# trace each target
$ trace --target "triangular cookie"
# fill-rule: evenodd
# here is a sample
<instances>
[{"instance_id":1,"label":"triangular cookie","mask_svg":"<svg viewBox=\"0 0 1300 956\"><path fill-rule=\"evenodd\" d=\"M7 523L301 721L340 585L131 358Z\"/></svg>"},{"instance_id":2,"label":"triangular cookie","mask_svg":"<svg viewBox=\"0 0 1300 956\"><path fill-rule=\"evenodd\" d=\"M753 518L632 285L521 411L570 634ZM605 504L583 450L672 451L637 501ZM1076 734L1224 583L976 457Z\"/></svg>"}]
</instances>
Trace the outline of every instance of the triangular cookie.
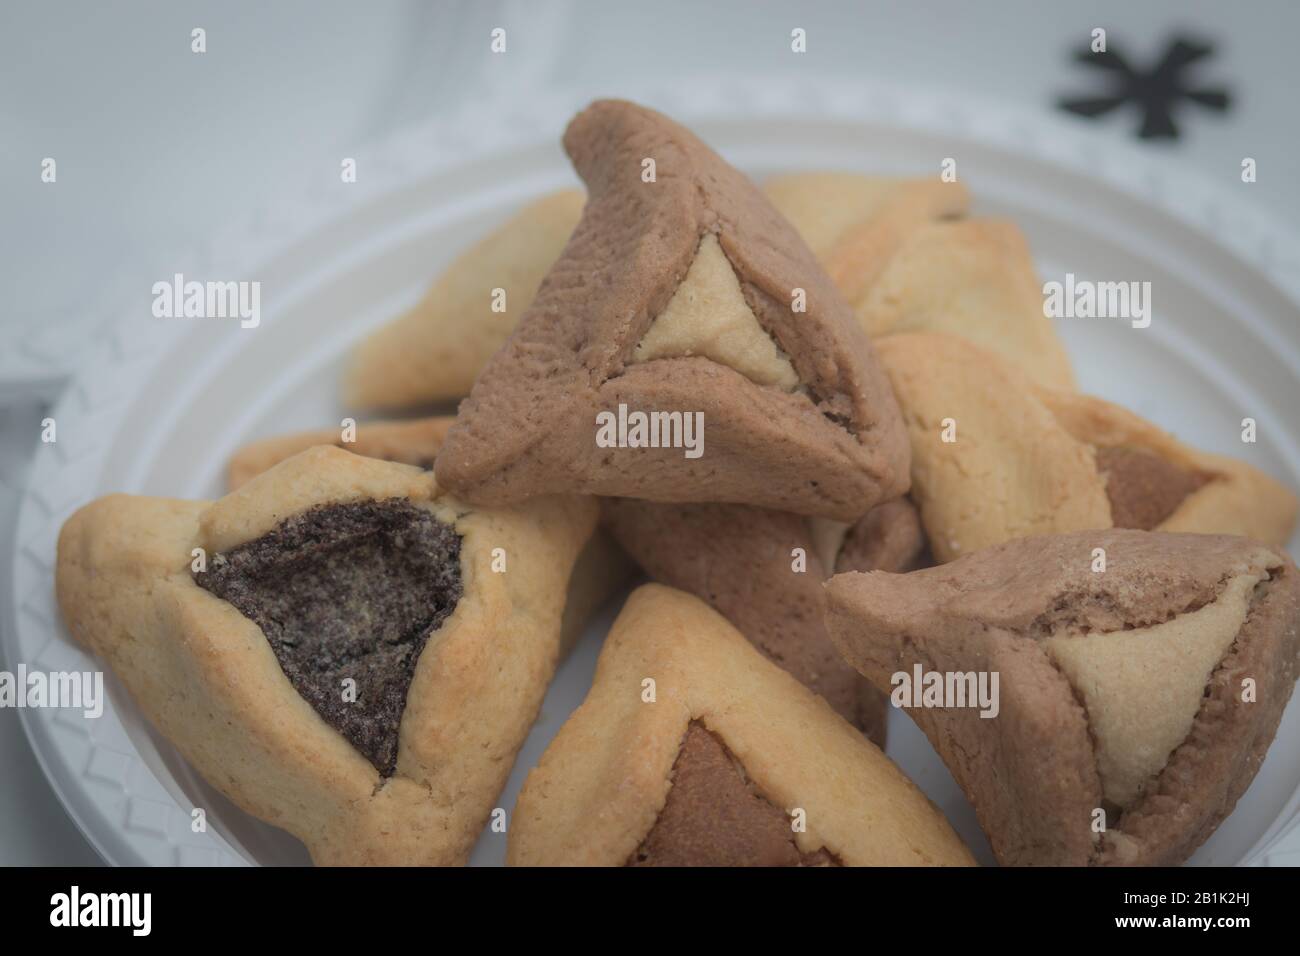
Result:
<instances>
[{"instance_id":1,"label":"triangular cookie","mask_svg":"<svg viewBox=\"0 0 1300 956\"><path fill-rule=\"evenodd\" d=\"M1024 236L1014 223L998 219L960 219L968 211L969 195L960 182L942 182L938 177L906 179L848 173L803 173L777 177L764 184L764 192L802 234L850 305L872 339L897 332L940 331L961 336L1003 356L1036 381L1052 387L1072 389L1075 383L1069 359L1050 319L1044 316L1041 284Z\"/></svg>"},{"instance_id":2,"label":"triangular cookie","mask_svg":"<svg viewBox=\"0 0 1300 956\"><path fill-rule=\"evenodd\" d=\"M106 661L145 714L201 774L243 809L300 837L318 864L463 864L491 809L535 716L556 663L565 590L574 561L595 526L595 503L583 498L544 498L515 509L490 511L466 507L437 488L428 472L317 447L292 457L215 503L109 495L70 517L59 538L58 600L73 636Z\"/></svg>"},{"instance_id":3,"label":"triangular cookie","mask_svg":"<svg viewBox=\"0 0 1300 956\"><path fill-rule=\"evenodd\" d=\"M467 396L479 371L507 338L531 302L543 278L559 256L581 213L585 196L578 190L563 190L532 201L459 256L443 272L414 307L368 336L352 354L345 378L344 393L349 406L379 409L404 409Z\"/></svg>"},{"instance_id":4,"label":"triangular cookie","mask_svg":"<svg viewBox=\"0 0 1300 956\"><path fill-rule=\"evenodd\" d=\"M913 498L918 505L934 555L940 562L1024 535L1124 526L1147 530L1239 534L1277 545L1288 540L1296 518L1296 499L1283 485L1247 463L1196 451L1122 407L1091 397L1036 385L1005 360L958 337L936 333L913 333L883 337L876 345L906 419L913 450Z\"/></svg>"},{"instance_id":5,"label":"triangular cookie","mask_svg":"<svg viewBox=\"0 0 1300 956\"><path fill-rule=\"evenodd\" d=\"M602 100L572 120L565 137L566 147L590 194L579 226L510 340L482 372L436 465L439 481L467 499L486 502L511 501L559 489L667 501L726 501L851 520L906 489L906 444L893 397L847 307L799 237L752 185L689 132L661 115L629 103Z\"/></svg>"},{"instance_id":6,"label":"triangular cookie","mask_svg":"<svg viewBox=\"0 0 1300 956\"><path fill-rule=\"evenodd\" d=\"M913 233L854 308L872 339L885 335L910 332L942 332L959 336L999 355L1039 384L1069 391L1076 386L1068 355L1051 319L1044 315L1041 283L1022 233L1013 222L989 219L931 223Z\"/></svg>"},{"instance_id":7,"label":"triangular cookie","mask_svg":"<svg viewBox=\"0 0 1300 956\"><path fill-rule=\"evenodd\" d=\"M1019 539L935 568L899 576L878 572L836 575L828 584L830 634L851 664L908 708L970 799L998 859L1005 865L1177 864L1190 855L1231 811L1259 768L1295 682L1300 644L1300 576L1285 554L1242 538L1111 529ZM971 689L982 681L995 692L977 703Z\"/></svg>"},{"instance_id":8,"label":"triangular cookie","mask_svg":"<svg viewBox=\"0 0 1300 956\"><path fill-rule=\"evenodd\" d=\"M513 865L970 865L972 858L939 812L883 753L803 686L752 648L740 633L698 599L659 585L646 585L631 596L606 641L589 696L564 725L524 783L509 828L508 861Z\"/></svg>"},{"instance_id":9,"label":"triangular cookie","mask_svg":"<svg viewBox=\"0 0 1300 956\"><path fill-rule=\"evenodd\" d=\"M970 194L962 182L942 182L940 178L894 177L844 172L811 172L774 176L763 183L763 192L803 237L847 301L855 306L915 232L934 222L963 217L969 210Z\"/></svg>"}]
</instances>

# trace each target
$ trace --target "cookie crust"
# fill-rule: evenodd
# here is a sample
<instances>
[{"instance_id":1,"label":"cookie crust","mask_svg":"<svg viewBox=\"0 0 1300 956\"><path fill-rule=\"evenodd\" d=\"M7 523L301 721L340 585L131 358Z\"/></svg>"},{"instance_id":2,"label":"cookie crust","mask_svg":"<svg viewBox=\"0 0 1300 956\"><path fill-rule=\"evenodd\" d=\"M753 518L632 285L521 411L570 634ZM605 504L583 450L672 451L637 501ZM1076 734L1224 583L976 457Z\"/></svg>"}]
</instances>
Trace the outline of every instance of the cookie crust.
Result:
<instances>
[{"instance_id":1,"label":"cookie crust","mask_svg":"<svg viewBox=\"0 0 1300 956\"><path fill-rule=\"evenodd\" d=\"M764 184L764 192L801 233L851 306L859 323L873 340L889 334L926 331L955 334L997 353L1040 384L1072 391L1075 383L1068 356L1051 320L1043 315L1041 284L1025 237L1012 221L982 218L966 219L971 197L961 182L943 182L935 178L897 178L850 173L816 172L777 176Z\"/></svg>"},{"instance_id":2,"label":"cookie crust","mask_svg":"<svg viewBox=\"0 0 1300 956\"><path fill-rule=\"evenodd\" d=\"M463 863L489 814L543 697L558 655L560 619L569 570L596 522L594 503L578 498L541 499L519 508L489 511L467 507L439 489L429 475L415 468L363 458L332 448L315 448L294 457L215 503L112 495L84 507L66 523L60 536L56 591L72 636L107 662L149 719L205 778L246 811L301 838L318 865L449 865ZM291 686L261 630L231 605L198 587L191 577L192 548L203 548L209 555L257 538L289 516L323 503L401 498L427 510L460 533L463 594L453 613L429 639L415 668L401 721L395 774L384 780L366 758L326 723ZM508 573L491 570L493 548L506 550Z\"/></svg>"},{"instance_id":3,"label":"cookie crust","mask_svg":"<svg viewBox=\"0 0 1300 956\"><path fill-rule=\"evenodd\" d=\"M1178 864L1192 853L1229 813L1260 765L1294 686L1300 652L1300 577L1285 554L1237 537L1156 533L1113 529L1020 539L942 566L908 575L840 574L828 583L830 633L846 658L879 686L890 687L891 674L921 665L926 672L997 671L1000 675L1001 703L998 717L984 720L974 708L914 708L909 711L968 795L1000 862L1006 865ZM1119 632L1171 620L1213 602L1234 575L1260 571L1267 579L1256 587L1246 622L1206 682L1203 699L1188 733L1134 803L1121 808L1106 805L1087 705L1049 654L1044 643L1055 634ZM1096 547L1105 550L1106 572L1092 571ZM1243 679L1255 680L1255 701L1243 700ZM1093 828L1098 810L1106 813L1107 829L1100 837Z\"/></svg>"},{"instance_id":4,"label":"cookie crust","mask_svg":"<svg viewBox=\"0 0 1300 956\"><path fill-rule=\"evenodd\" d=\"M1151 453L1194 480L1181 483L1187 493L1152 530L1240 535L1280 546L1289 538L1296 516L1296 497L1275 480L1247 463L1194 450L1124 408L1094 397L1038 386L997 356L950 334L919 333L884 337L876 345L898 396L913 445L913 491L935 558L943 562L1017 537L1112 527L1114 519L1103 459L1099 465L1097 449L1130 449ZM951 428L955 441L944 441L945 428Z\"/></svg>"},{"instance_id":5,"label":"cookie crust","mask_svg":"<svg viewBox=\"0 0 1300 956\"><path fill-rule=\"evenodd\" d=\"M672 768L690 721L697 720L718 737L743 765L750 781L775 807L804 809L807 831L794 834L799 851L812 854L823 848L846 865L970 865L971 857L939 812L884 754L833 712L825 702L755 651L739 632L697 598L653 583L632 594L603 649L591 692L561 730L523 784L509 833L508 862L513 865L624 865L654 826L667 800ZM646 678L654 680L655 703L642 702Z\"/></svg>"},{"instance_id":6,"label":"cookie crust","mask_svg":"<svg viewBox=\"0 0 1300 956\"><path fill-rule=\"evenodd\" d=\"M907 442L891 392L846 304L799 237L753 186L688 131L659 114L625 102L599 101L574 119L564 137L566 147L590 194L579 226L508 343L483 370L435 466L440 483L471 501L506 502L560 489L664 501L725 501L854 520L876 503L906 491ZM756 385L733 368L696 355L631 363L634 351L685 277L706 233L716 237L757 320L792 363L802 387L794 392ZM681 448L601 448L596 445L597 415L623 405L633 410L704 415L705 446L702 458L686 458ZM656 160L657 181L641 181L642 161ZM806 312L793 311L794 290L803 289Z\"/></svg>"},{"instance_id":7,"label":"cookie crust","mask_svg":"<svg viewBox=\"0 0 1300 956\"><path fill-rule=\"evenodd\" d=\"M240 447L231 457L227 466L227 490L234 490L285 459L318 445L330 445L360 456L411 465L430 471L447 433L455 420L454 416L436 416L419 419L365 422L357 423L354 442L343 442L341 429L317 429L260 439Z\"/></svg>"},{"instance_id":8,"label":"cookie crust","mask_svg":"<svg viewBox=\"0 0 1300 956\"><path fill-rule=\"evenodd\" d=\"M459 399L468 394L479 371L506 340L535 295L542 280L560 254L580 216L585 199L580 190L563 190L531 201L454 260L413 308L365 338L354 351L345 374L344 393L348 406L371 409L404 409ZM505 293L505 311L493 309L493 292L497 288Z\"/></svg>"}]
</instances>

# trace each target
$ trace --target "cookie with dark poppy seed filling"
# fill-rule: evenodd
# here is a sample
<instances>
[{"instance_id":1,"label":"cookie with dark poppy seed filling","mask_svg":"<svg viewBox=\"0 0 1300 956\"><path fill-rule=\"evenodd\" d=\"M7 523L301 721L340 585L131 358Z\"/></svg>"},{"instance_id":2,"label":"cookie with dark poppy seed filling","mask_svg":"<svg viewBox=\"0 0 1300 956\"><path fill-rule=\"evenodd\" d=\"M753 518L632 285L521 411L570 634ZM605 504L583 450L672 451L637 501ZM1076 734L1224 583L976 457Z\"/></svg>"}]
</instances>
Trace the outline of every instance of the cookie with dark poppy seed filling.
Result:
<instances>
[{"instance_id":1,"label":"cookie with dark poppy seed filling","mask_svg":"<svg viewBox=\"0 0 1300 956\"><path fill-rule=\"evenodd\" d=\"M450 865L464 863L491 810L540 705L557 660L565 594L573 564L596 525L596 504L583 498L541 498L516 508L488 510L467 506L439 489L428 472L319 446L288 459L215 503L112 495L74 513L61 531L56 582L59 602L72 635L105 661L152 723L208 781L244 810L301 838L317 864Z\"/></svg>"},{"instance_id":2,"label":"cookie with dark poppy seed filling","mask_svg":"<svg viewBox=\"0 0 1300 956\"><path fill-rule=\"evenodd\" d=\"M227 489L234 490L285 459L317 445L331 445L362 456L414 465L430 471L454 419L451 415L427 418L357 423L350 441L344 442L340 429L319 429L264 438L241 447L232 455L227 468ZM582 636L595 613L630 582L635 570L629 558L607 534L598 529L588 540L573 569L564 611L561 654L565 657Z\"/></svg>"}]
</instances>

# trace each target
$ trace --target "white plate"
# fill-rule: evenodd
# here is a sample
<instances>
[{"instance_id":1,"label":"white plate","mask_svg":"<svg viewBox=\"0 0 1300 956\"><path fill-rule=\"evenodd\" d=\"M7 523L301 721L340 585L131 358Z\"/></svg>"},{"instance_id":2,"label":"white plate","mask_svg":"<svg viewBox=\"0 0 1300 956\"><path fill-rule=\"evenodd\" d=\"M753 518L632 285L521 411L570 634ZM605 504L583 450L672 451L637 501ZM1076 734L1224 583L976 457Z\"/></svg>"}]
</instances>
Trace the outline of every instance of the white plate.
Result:
<instances>
[{"instance_id":1,"label":"white plate","mask_svg":"<svg viewBox=\"0 0 1300 956\"><path fill-rule=\"evenodd\" d=\"M582 103L557 95L514 107L482 107L377 148L354 187L325 180L305 188L305 200L263 216L219 241L194 277L262 281L262 326L244 331L232 320L153 320L143 292L106 351L84 367L54 412L59 440L38 453L18 521L4 637L6 661L44 670L89 669L97 665L70 642L52 597L52 572L58 528L75 507L112 490L181 497L216 497L230 451L251 438L336 422L346 413L336 398L342 355L360 336L410 303L449 258L530 196L574 181L557 141L565 119ZM1149 330L1105 320L1063 320L1061 328L1085 390L1119 401L1201 447L1245 458L1300 488L1300 422L1293 417L1300 364L1296 244L1287 234L1239 202L1250 188L1212 189L1129 147L1095 142L1072 124L941 96L812 82L770 91L762 82L734 78L688 89L639 91L640 98L688 121L733 162L755 176L820 167L934 175L944 157L954 157L983 214L1011 216L1026 229L1044 275L1150 280L1156 312ZM21 712L35 752L73 818L108 861L121 864L302 863L307 854L296 840L239 812L199 779L167 742L152 732L110 675L111 701L98 721L53 709ZM1268 759L1234 813L1194 857L1193 863L1294 862L1300 852L1296 821L1300 795L1300 705L1293 700ZM903 715L892 714L889 752L943 809L985 862L990 855L969 808L924 738ZM523 776L588 687L608 614L562 667L499 805L510 809ZM476 849L475 862L500 862L505 839L488 833ZM1240 443L1240 421L1248 415L1258 420L1259 443ZM191 833L190 810L207 810L208 832Z\"/></svg>"}]
</instances>

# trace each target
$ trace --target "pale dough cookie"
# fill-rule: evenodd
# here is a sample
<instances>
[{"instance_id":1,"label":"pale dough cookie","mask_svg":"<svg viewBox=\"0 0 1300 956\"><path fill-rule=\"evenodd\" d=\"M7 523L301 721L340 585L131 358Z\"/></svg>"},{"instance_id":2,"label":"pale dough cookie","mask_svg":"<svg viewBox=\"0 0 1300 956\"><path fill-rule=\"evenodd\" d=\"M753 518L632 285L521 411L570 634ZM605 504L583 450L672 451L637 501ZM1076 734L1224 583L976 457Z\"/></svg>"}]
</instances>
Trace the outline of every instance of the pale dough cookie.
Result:
<instances>
[{"instance_id":1,"label":"pale dough cookie","mask_svg":"<svg viewBox=\"0 0 1300 956\"><path fill-rule=\"evenodd\" d=\"M309 448L320 445L331 445L361 456L413 465L430 471L447 432L454 422L454 416L438 416L404 421L361 422L355 426L355 440L344 442L342 429L319 429L261 439L241 447L232 455L227 467L227 489L234 490L281 461Z\"/></svg>"},{"instance_id":2,"label":"pale dough cookie","mask_svg":"<svg viewBox=\"0 0 1300 956\"><path fill-rule=\"evenodd\" d=\"M777 177L766 182L764 191L807 241L854 310L865 331L874 338L898 332L943 331L965 337L1005 357L1042 385L1073 389L1074 379L1067 355L1050 319L1044 315L1041 284L1023 234L1012 222L989 219L961 219L969 209L969 196L963 185L926 178L907 179L844 173L804 173Z\"/></svg>"},{"instance_id":3,"label":"pale dough cookie","mask_svg":"<svg viewBox=\"0 0 1300 956\"><path fill-rule=\"evenodd\" d=\"M1039 384L1069 390L1076 386L1069 358L1050 318L1044 315L1041 283L1023 235L1013 222L988 219L929 223L914 233L856 305L855 311L871 337L915 331L944 332L960 336L1001 356Z\"/></svg>"},{"instance_id":4,"label":"pale dough cookie","mask_svg":"<svg viewBox=\"0 0 1300 956\"><path fill-rule=\"evenodd\" d=\"M229 490L234 490L279 462L315 445L333 445L359 455L431 469L447 432L455 421L453 416L442 416L406 421L363 422L356 426L354 442L342 442L341 430L323 429L263 439L242 447L231 457L227 470ZM583 633L594 614L616 593L629 583L635 570L627 555L607 534L598 529L589 539L578 559L571 576L562 627L562 655L566 656Z\"/></svg>"},{"instance_id":5,"label":"pale dough cookie","mask_svg":"<svg viewBox=\"0 0 1300 956\"><path fill-rule=\"evenodd\" d=\"M564 725L524 783L509 828L508 862L513 865L970 865L974 860L940 813L883 753L831 710L825 702L754 650L739 632L697 598L659 585L646 585L632 595L606 641L589 696Z\"/></svg>"},{"instance_id":6,"label":"pale dough cookie","mask_svg":"<svg viewBox=\"0 0 1300 956\"><path fill-rule=\"evenodd\" d=\"M969 798L1000 862L1006 865L1176 865L1187 858L1232 810L1262 763L1295 683L1300 657L1300 577L1286 554L1245 538L1112 529L1018 539L939 567L901 576L879 572L836 575L827 586L829 631L846 658L883 690L898 689L897 674L914 680L998 679L995 707L989 713L936 693L932 699L904 691L902 700Z\"/></svg>"},{"instance_id":7,"label":"pale dough cookie","mask_svg":"<svg viewBox=\"0 0 1300 956\"><path fill-rule=\"evenodd\" d=\"M301 838L318 864L450 865L463 863L491 811L541 702L557 660L564 595L572 566L596 523L595 504L583 498L541 498L523 507L490 511L468 507L441 491L426 471L316 447L289 459L214 503L110 495L79 510L61 530L56 584L59 602L72 635L107 662L152 723L208 781L246 811Z\"/></svg>"},{"instance_id":8,"label":"pale dough cookie","mask_svg":"<svg viewBox=\"0 0 1300 956\"><path fill-rule=\"evenodd\" d=\"M364 408L400 409L460 398L468 394L478 372L509 335L535 295L543 277L558 258L581 214L584 198L579 190L567 190L548 195L528 205L452 262L416 306L363 341L353 355L344 381L347 404ZM493 311L494 293L498 289L505 291L504 311Z\"/></svg>"},{"instance_id":9,"label":"pale dough cookie","mask_svg":"<svg viewBox=\"0 0 1300 956\"><path fill-rule=\"evenodd\" d=\"M1289 538L1296 517L1296 499L1284 486L1246 463L1193 450L1132 413L1099 399L1036 385L1004 360L953 335L914 333L881 338L877 347L899 400L913 445L913 498L917 503L935 557L942 562L985 547L1027 535L1123 526L1151 530L1238 534L1281 545Z\"/></svg>"},{"instance_id":10,"label":"pale dough cookie","mask_svg":"<svg viewBox=\"0 0 1300 956\"><path fill-rule=\"evenodd\" d=\"M564 135L565 147L589 189L589 200L571 240L514 333L479 376L434 467L440 483L470 501L508 502L558 490L673 502L720 501L854 521L877 503L906 491L907 442L892 393L848 307L793 229L751 183L687 130L660 114L623 101L598 101L573 119ZM646 160L654 160L654 179L642 178ZM649 428L631 424L631 413L643 417Z\"/></svg>"},{"instance_id":11,"label":"pale dough cookie","mask_svg":"<svg viewBox=\"0 0 1300 956\"><path fill-rule=\"evenodd\" d=\"M856 305L915 231L936 220L953 219L967 214L971 198L965 186L959 182L945 183L936 178L906 178L830 172L814 172L772 177L763 184L763 192L806 241L848 302Z\"/></svg>"},{"instance_id":12,"label":"pale dough cookie","mask_svg":"<svg viewBox=\"0 0 1300 956\"><path fill-rule=\"evenodd\" d=\"M1033 392L1072 436L1096 447L1113 511L1141 520L1152 517L1142 506L1157 496L1149 482L1154 475L1165 489L1186 490L1150 528L1170 532L1237 534L1282 547L1290 538L1297 516L1297 498L1287 487L1255 467L1232 457L1203 452L1185 445L1166 432L1120 406L1092 397L1036 387ZM1169 473L1136 454L1144 452L1173 467L1175 474ZM1126 487L1139 493L1126 495ZM1167 492L1162 505L1169 505ZM1115 487L1118 474L1121 486Z\"/></svg>"}]
</instances>

